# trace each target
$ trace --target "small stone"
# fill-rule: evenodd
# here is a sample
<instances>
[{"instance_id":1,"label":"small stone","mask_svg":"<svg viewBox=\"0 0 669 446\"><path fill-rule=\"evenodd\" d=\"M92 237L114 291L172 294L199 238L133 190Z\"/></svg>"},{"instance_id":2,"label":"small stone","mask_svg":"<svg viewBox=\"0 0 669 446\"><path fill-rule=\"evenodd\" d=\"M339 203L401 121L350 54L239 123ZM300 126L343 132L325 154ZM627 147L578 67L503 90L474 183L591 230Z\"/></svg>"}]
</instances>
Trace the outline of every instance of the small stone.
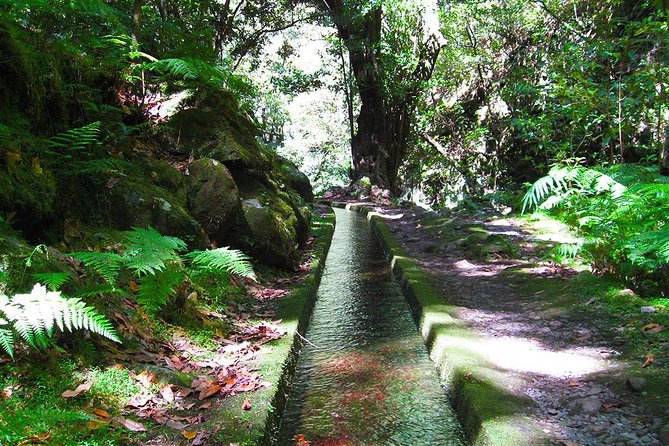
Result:
<instances>
[{"instance_id":1,"label":"small stone","mask_svg":"<svg viewBox=\"0 0 669 446\"><path fill-rule=\"evenodd\" d=\"M669 445L669 425L665 425L658 433L658 439L662 445Z\"/></svg>"},{"instance_id":2,"label":"small stone","mask_svg":"<svg viewBox=\"0 0 669 446\"><path fill-rule=\"evenodd\" d=\"M630 377L627 381L628 386L633 390L637 392L641 391L645 386L647 382L644 378L640 377Z\"/></svg>"},{"instance_id":3,"label":"small stone","mask_svg":"<svg viewBox=\"0 0 669 446\"><path fill-rule=\"evenodd\" d=\"M584 413L589 414L593 414L598 412L602 408L602 403L600 399L596 396L590 396L578 399L573 401L570 405L573 409L579 410Z\"/></svg>"},{"instance_id":4,"label":"small stone","mask_svg":"<svg viewBox=\"0 0 669 446\"><path fill-rule=\"evenodd\" d=\"M633 290L629 289L624 289L619 292L620 297L621 296L634 296L635 294Z\"/></svg>"},{"instance_id":5,"label":"small stone","mask_svg":"<svg viewBox=\"0 0 669 446\"><path fill-rule=\"evenodd\" d=\"M550 322L549 323L549 327L552 329L557 329L563 326L562 322L558 321L552 321Z\"/></svg>"},{"instance_id":6,"label":"small stone","mask_svg":"<svg viewBox=\"0 0 669 446\"><path fill-rule=\"evenodd\" d=\"M652 313L656 312L656 308L653 306L643 306L639 308L642 313Z\"/></svg>"}]
</instances>

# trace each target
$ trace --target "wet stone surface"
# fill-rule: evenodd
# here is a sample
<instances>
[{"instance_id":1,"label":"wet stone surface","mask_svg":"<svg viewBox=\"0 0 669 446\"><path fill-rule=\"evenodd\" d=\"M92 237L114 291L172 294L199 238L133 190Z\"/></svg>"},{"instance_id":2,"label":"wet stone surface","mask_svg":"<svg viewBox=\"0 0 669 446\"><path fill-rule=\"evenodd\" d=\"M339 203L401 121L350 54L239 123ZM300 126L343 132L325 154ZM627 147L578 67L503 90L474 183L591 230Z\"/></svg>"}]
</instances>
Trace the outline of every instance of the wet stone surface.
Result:
<instances>
[{"instance_id":1,"label":"wet stone surface","mask_svg":"<svg viewBox=\"0 0 669 446\"><path fill-rule=\"evenodd\" d=\"M291 394L281 428L278 445L310 444L315 445L463 445L462 433L439 381L438 375L413 322L409 308L387 266L382 253L365 218L356 213L336 209L337 225L319 291L315 310L306 336L308 340L298 363Z\"/></svg>"}]
</instances>

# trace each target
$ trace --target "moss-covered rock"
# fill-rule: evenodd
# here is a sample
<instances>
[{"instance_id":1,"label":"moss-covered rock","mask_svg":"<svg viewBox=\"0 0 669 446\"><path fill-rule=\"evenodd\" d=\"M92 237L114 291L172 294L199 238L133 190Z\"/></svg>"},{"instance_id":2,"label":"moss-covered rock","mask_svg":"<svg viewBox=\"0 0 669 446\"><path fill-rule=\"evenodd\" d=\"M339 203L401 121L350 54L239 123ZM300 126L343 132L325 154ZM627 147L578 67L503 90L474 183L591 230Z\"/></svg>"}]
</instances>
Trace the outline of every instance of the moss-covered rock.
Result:
<instances>
[{"instance_id":1,"label":"moss-covered rock","mask_svg":"<svg viewBox=\"0 0 669 446\"><path fill-rule=\"evenodd\" d=\"M294 163L278 155L275 160L275 170L279 176L285 183L290 188L296 191L305 202L312 203L314 198L312 186L308 177L297 168Z\"/></svg>"},{"instance_id":2,"label":"moss-covered rock","mask_svg":"<svg viewBox=\"0 0 669 446\"><path fill-rule=\"evenodd\" d=\"M128 230L134 227L146 228L151 225L162 234L179 237L189 243L192 247L203 248L207 246L206 237L202 228L179 203L178 199L172 194L140 176L123 178L104 194L101 198L109 203L108 213L109 223L116 228L122 230Z\"/></svg>"},{"instance_id":3,"label":"moss-covered rock","mask_svg":"<svg viewBox=\"0 0 669 446\"><path fill-rule=\"evenodd\" d=\"M165 127L162 136L165 140L164 148L174 153L184 155L193 155L197 158L212 158L224 163L229 167L233 167L260 170L271 170L273 154L268 150L260 146L255 137L258 132L252 121L242 112L232 93L224 92L217 95L210 95L205 99L197 101L189 108L185 108L174 114Z\"/></svg>"},{"instance_id":4,"label":"moss-covered rock","mask_svg":"<svg viewBox=\"0 0 669 446\"><path fill-rule=\"evenodd\" d=\"M48 171L43 169L37 171L22 164L20 164L11 169L0 166L0 212L6 215L13 214L14 220L29 237L54 215L57 192L57 185L55 177Z\"/></svg>"},{"instance_id":5,"label":"moss-covered rock","mask_svg":"<svg viewBox=\"0 0 669 446\"><path fill-rule=\"evenodd\" d=\"M168 162L164 160L153 158L146 158L142 160L142 164L146 173L153 181L156 185L175 195L180 204L185 204L186 200L187 191L185 187L185 179L183 174Z\"/></svg>"},{"instance_id":6,"label":"moss-covered rock","mask_svg":"<svg viewBox=\"0 0 669 446\"><path fill-rule=\"evenodd\" d=\"M191 163L189 167L189 179L188 208L193 216L202 226L211 239L221 242L224 236L234 224L241 209L240 195L231 173L222 163L210 158L204 158Z\"/></svg>"},{"instance_id":7,"label":"moss-covered rock","mask_svg":"<svg viewBox=\"0 0 669 446\"><path fill-rule=\"evenodd\" d=\"M237 183L242 200L242 215L233 231L228 238L229 243L248 251L263 262L272 265L282 267L292 267L296 265L299 258L299 251L298 218L290 201L290 197L282 191L269 189L254 177L237 177Z\"/></svg>"}]
</instances>

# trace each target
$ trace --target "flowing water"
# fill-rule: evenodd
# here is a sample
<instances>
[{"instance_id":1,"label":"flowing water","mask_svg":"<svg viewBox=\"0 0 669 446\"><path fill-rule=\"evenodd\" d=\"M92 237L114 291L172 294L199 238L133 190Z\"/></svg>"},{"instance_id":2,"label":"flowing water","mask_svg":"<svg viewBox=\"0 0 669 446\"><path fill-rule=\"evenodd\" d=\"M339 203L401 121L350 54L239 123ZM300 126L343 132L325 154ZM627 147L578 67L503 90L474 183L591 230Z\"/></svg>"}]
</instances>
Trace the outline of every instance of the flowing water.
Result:
<instances>
[{"instance_id":1,"label":"flowing water","mask_svg":"<svg viewBox=\"0 0 669 446\"><path fill-rule=\"evenodd\" d=\"M408 306L384 259L383 254L365 218L358 213L336 209L337 224L312 318L306 337L310 343L306 344L299 359L290 397L281 426L278 445L344 446L382 445L445 446L463 444L461 430L440 385L438 375L415 326Z\"/></svg>"}]
</instances>

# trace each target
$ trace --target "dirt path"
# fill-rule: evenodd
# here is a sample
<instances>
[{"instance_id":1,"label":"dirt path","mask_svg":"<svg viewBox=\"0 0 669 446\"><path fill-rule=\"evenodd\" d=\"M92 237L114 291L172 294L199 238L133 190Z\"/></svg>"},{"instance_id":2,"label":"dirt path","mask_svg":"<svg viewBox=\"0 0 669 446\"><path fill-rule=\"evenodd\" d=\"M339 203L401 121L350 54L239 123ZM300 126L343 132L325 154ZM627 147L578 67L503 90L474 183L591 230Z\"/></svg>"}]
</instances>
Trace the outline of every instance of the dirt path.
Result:
<instances>
[{"instance_id":1,"label":"dirt path","mask_svg":"<svg viewBox=\"0 0 669 446\"><path fill-rule=\"evenodd\" d=\"M525 220L481 213L477 216L451 213L442 215L415 209L377 208L379 212L394 217L387 220L390 229L408 254L419 261L435 278L433 286L459 308L459 317L480 334L480 341L472 347L498 367L519 377L525 384L520 391L537 403L529 416L538 421L555 445L575 446L600 445L669 445L669 407L665 390L656 391L667 385L667 364L660 358L646 370L636 364L620 321L605 312L598 299L591 282L599 280L586 271L563 267L543 259L555 240L570 238L565 228L553 227L540 232Z\"/></svg>"}]
</instances>

